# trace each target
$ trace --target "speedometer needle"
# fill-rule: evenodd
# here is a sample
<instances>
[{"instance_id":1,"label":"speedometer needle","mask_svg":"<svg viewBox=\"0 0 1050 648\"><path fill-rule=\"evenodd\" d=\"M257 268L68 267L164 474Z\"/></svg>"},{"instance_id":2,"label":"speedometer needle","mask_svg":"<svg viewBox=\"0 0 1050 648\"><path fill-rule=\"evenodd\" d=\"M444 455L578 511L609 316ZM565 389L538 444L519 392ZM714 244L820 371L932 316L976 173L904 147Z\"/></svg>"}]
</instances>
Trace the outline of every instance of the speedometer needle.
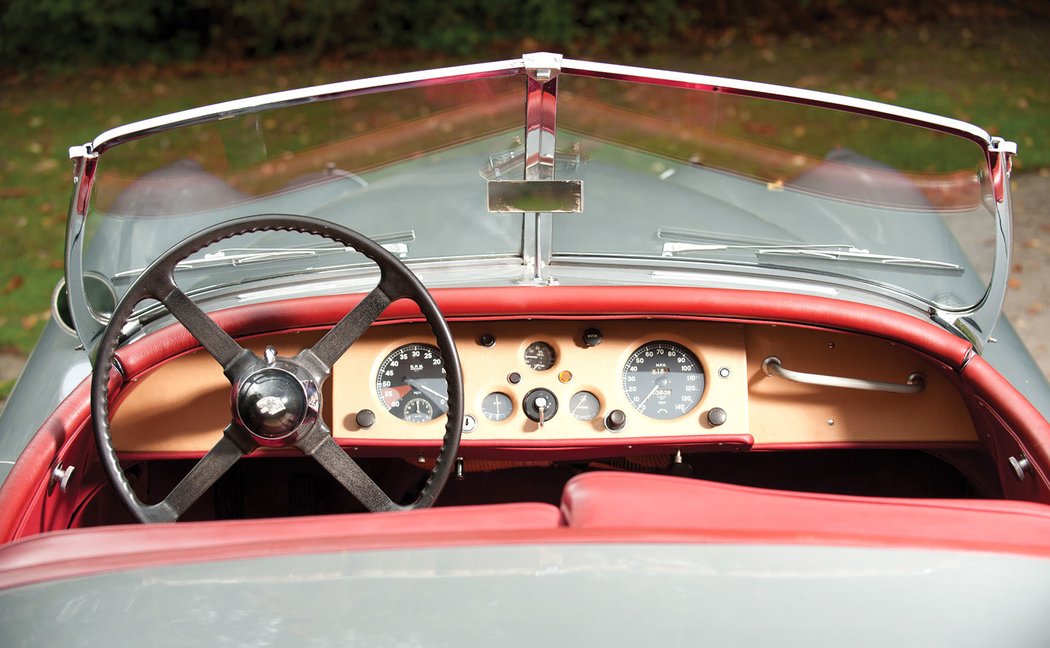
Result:
<instances>
[{"instance_id":1,"label":"speedometer needle","mask_svg":"<svg viewBox=\"0 0 1050 648\"><path fill-rule=\"evenodd\" d=\"M656 380L654 386L642 401L637 405L638 409L642 409L649 398L661 387L666 386L667 382L667 378L661 378Z\"/></svg>"}]
</instances>

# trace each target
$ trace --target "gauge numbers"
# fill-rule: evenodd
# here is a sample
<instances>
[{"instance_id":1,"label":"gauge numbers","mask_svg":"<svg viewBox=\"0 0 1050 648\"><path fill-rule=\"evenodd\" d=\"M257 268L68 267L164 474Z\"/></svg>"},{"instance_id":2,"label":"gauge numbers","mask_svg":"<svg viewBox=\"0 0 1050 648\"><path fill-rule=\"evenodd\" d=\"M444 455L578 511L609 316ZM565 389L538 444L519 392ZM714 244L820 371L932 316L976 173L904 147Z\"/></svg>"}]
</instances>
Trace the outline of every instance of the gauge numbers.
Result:
<instances>
[{"instance_id":1,"label":"gauge numbers","mask_svg":"<svg viewBox=\"0 0 1050 648\"><path fill-rule=\"evenodd\" d=\"M524 352L524 359L526 366L537 371L543 371L549 369L554 365L556 358L555 350L551 345L545 342L539 341L531 343L527 346Z\"/></svg>"},{"instance_id":2,"label":"gauge numbers","mask_svg":"<svg viewBox=\"0 0 1050 648\"><path fill-rule=\"evenodd\" d=\"M416 343L401 346L388 355L381 364L376 377L376 390L380 401L387 411L400 419L411 422L427 422L448 411L448 389L443 365L439 350L431 345Z\"/></svg>"},{"instance_id":3,"label":"gauge numbers","mask_svg":"<svg viewBox=\"0 0 1050 648\"><path fill-rule=\"evenodd\" d=\"M666 341L657 341L646 344L632 353L624 367L622 375L622 384L626 397L637 410L647 417L657 419L673 419L688 413L698 404L704 391L705 379L703 369L696 356L681 345Z\"/></svg>"},{"instance_id":4,"label":"gauge numbers","mask_svg":"<svg viewBox=\"0 0 1050 648\"><path fill-rule=\"evenodd\" d=\"M486 419L493 421L502 421L508 418L513 412L513 404L511 398L502 392L494 392L486 395L482 402L482 412Z\"/></svg>"}]
</instances>

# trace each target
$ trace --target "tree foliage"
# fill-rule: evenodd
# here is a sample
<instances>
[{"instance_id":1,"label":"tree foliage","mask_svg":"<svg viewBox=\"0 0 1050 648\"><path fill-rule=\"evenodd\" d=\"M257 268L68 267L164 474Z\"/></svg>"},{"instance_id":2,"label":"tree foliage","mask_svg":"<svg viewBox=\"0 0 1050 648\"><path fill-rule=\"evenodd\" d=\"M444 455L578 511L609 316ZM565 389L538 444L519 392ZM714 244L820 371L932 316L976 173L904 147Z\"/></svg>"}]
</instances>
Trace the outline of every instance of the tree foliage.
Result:
<instances>
[{"instance_id":1,"label":"tree foliage","mask_svg":"<svg viewBox=\"0 0 1050 648\"><path fill-rule=\"evenodd\" d=\"M462 55L490 48L517 47L520 43L577 52L596 47L638 51L696 38L729 29L755 33L784 33L792 31L848 30L850 26L936 20L959 15L972 20L983 18L986 6L964 0L799 0L614 0L599 2L576 0L417 0L410 2L363 0L121 0L6 0L0 9L0 65L20 68L149 62L160 63L214 55L248 58L288 53L302 55L358 55L378 50L408 49ZM1049 17L1050 10L1017 0L1003 0L995 10Z\"/></svg>"}]
</instances>

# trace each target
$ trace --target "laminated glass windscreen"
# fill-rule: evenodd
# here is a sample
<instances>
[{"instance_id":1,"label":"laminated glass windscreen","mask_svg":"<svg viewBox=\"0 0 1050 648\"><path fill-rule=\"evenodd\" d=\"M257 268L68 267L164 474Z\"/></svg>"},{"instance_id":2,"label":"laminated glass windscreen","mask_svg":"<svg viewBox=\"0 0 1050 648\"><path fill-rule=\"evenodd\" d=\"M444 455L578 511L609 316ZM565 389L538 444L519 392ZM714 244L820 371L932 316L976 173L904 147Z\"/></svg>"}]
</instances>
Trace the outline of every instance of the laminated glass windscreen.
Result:
<instances>
[{"instance_id":1,"label":"laminated glass windscreen","mask_svg":"<svg viewBox=\"0 0 1050 648\"><path fill-rule=\"evenodd\" d=\"M715 93L562 75L559 79L557 148L560 153L580 156L578 166L559 170L558 178L584 180L584 213L554 219L553 251L556 256L624 256L668 259L716 268L725 265L752 267L756 271L831 275L905 291L942 308L959 309L978 303L986 291L993 256L994 220L985 153L974 141L901 123L822 108Z\"/></svg>"},{"instance_id":2,"label":"laminated glass windscreen","mask_svg":"<svg viewBox=\"0 0 1050 648\"><path fill-rule=\"evenodd\" d=\"M458 258L521 256L521 214L490 217L485 208L485 173L494 158L514 150L523 131L523 83L520 77L484 80L386 92L270 110L155 134L115 147L101 155L89 217L84 271L112 279L121 294L141 269L181 239L208 226L242 217L270 214L307 215L341 224L373 238L408 262ZM261 232L218 243L193 256L186 266L197 266L178 274L179 285L188 290L259 276L259 269L286 275L363 264L364 258L322 239L289 232Z\"/></svg>"}]
</instances>

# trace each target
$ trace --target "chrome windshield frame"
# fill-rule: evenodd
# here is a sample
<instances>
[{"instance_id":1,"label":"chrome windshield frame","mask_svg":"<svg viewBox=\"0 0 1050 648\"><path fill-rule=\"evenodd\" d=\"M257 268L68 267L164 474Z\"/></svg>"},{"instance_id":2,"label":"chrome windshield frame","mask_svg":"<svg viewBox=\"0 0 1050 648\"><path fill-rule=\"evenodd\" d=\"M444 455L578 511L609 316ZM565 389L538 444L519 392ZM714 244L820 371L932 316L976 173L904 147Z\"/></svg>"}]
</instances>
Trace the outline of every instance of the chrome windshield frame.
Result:
<instances>
[{"instance_id":1,"label":"chrome windshield frame","mask_svg":"<svg viewBox=\"0 0 1050 648\"><path fill-rule=\"evenodd\" d=\"M1007 283L1012 232L1009 184L1012 157L1018 152L1015 144L989 135L985 130L966 122L893 105L818 91L697 74L577 60L543 52L506 60L379 76L272 93L171 113L107 130L84 145L69 148L74 172L66 239L66 275L72 318L82 342L90 352L106 324L92 316L84 295L82 255L86 220L99 155L119 145L157 133L269 110L387 91L514 76L525 76L526 141L549 128L553 130L554 115L545 118L539 108L543 99L556 107L556 79L559 74L648 84L780 101L870 116L921 127L972 140L983 148L993 176L996 242L996 256L989 285L983 298L973 307L963 310L945 310L930 306L928 317L972 342L979 351L987 343L1001 311ZM545 246L545 215L539 215L523 229L523 267L529 252L534 256L528 283L554 283L557 279L547 276L544 265L549 262L549 244ZM543 159L554 156L554 132L536 150L526 151ZM537 68L555 69L552 78L534 78ZM525 176L548 176L547 169L540 163ZM530 88L551 90L530 103ZM534 111L535 119L529 121L529 110Z\"/></svg>"}]
</instances>

